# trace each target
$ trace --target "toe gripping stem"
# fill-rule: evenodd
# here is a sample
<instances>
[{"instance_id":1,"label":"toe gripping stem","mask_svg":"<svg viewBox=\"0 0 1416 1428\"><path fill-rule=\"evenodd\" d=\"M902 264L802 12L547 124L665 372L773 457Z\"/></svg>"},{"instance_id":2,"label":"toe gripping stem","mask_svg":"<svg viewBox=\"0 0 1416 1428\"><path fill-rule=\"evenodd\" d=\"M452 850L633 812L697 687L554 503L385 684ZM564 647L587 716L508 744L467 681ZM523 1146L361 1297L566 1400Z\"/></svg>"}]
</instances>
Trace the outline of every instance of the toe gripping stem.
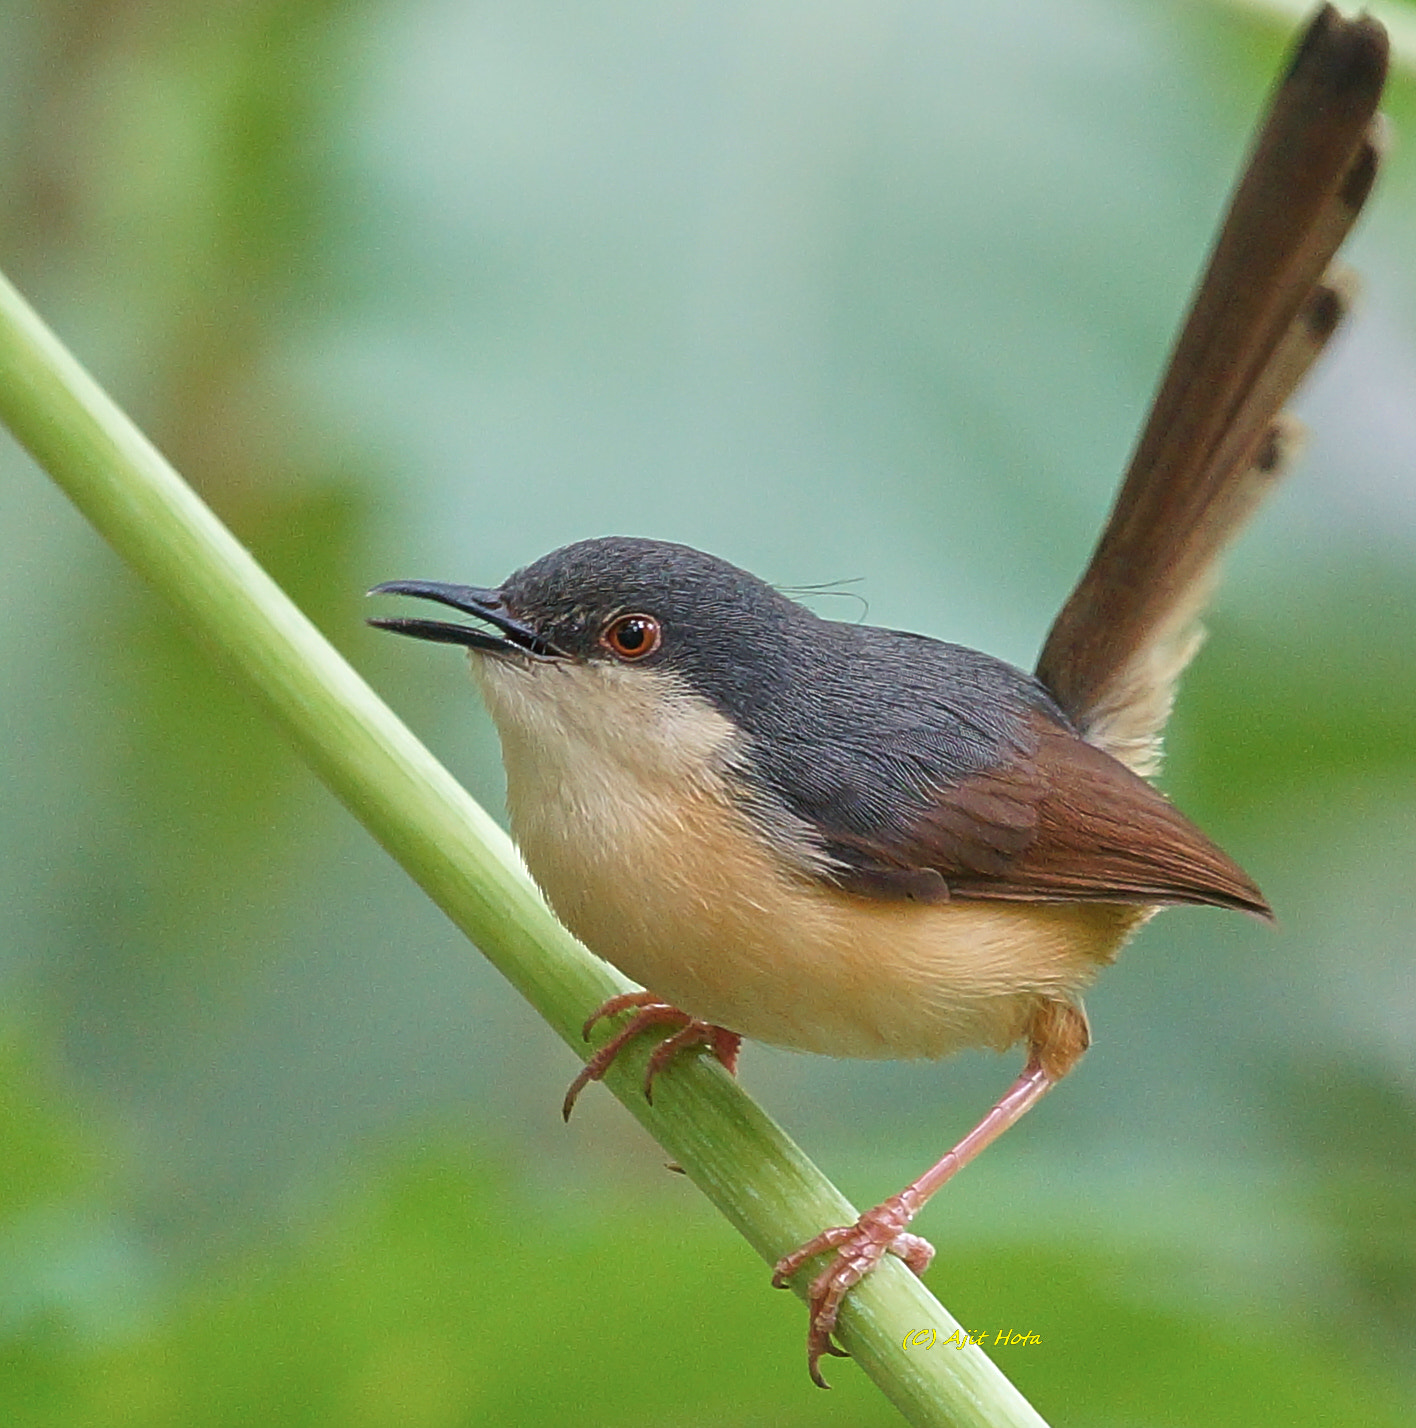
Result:
<instances>
[{"instance_id":1,"label":"toe gripping stem","mask_svg":"<svg viewBox=\"0 0 1416 1428\"><path fill-rule=\"evenodd\" d=\"M679 1055L697 1046L707 1046L730 1074L735 1074L742 1037L735 1033L692 1017L652 993L645 991L621 994L608 1000L588 1018L581 1032L587 1041L596 1025L604 1019L632 1009L634 1013L620 1030L591 1056L568 1089L562 1107L563 1118L568 1121L580 1092L591 1082L601 1080L627 1044L640 1033L659 1027L671 1029L651 1054L645 1071L644 1094L652 1105L654 1079Z\"/></svg>"}]
</instances>

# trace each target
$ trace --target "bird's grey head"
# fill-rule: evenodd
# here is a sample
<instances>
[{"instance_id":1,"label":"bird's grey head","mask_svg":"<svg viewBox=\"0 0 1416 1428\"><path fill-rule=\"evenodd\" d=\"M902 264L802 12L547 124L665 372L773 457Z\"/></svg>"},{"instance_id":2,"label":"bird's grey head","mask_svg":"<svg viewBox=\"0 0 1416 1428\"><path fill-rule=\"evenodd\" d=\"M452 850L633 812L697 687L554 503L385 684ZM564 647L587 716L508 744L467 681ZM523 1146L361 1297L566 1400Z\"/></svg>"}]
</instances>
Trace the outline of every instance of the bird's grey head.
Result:
<instances>
[{"instance_id":1,"label":"bird's grey head","mask_svg":"<svg viewBox=\"0 0 1416 1428\"><path fill-rule=\"evenodd\" d=\"M790 707L793 666L831 627L757 578L720 559L678 544L612 536L583 541L556 551L518 571L496 589L395 581L372 592L428 598L475 617L480 626L404 617L375 619L376 626L425 639L466 645L472 652L474 672L500 734L513 826L524 849L552 843L574 825L591 845L613 845L615 832L656 806L671 826L691 789L714 800L762 802L752 771L750 731L764 709ZM795 828L797 821L783 813L776 822Z\"/></svg>"},{"instance_id":2,"label":"bird's grey head","mask_svg":"<svg viewBox=\"0 0 1416 1428\"><path fill-rule=\"evenodd\" d=\"M424 639L461 644L514 670L534 675L547 666L599 666L657 672L682 684L724 712L741 716L747 707L768 699L790 673L791 657L825 623L747 571L687 546L644 539L605 536L564 547L519 570L496 589L415 582L391 582L370 593L401 594L433 600L478 618L491 628L412 618L380 618L371 624Z\"/></svg>"}]
</instances>

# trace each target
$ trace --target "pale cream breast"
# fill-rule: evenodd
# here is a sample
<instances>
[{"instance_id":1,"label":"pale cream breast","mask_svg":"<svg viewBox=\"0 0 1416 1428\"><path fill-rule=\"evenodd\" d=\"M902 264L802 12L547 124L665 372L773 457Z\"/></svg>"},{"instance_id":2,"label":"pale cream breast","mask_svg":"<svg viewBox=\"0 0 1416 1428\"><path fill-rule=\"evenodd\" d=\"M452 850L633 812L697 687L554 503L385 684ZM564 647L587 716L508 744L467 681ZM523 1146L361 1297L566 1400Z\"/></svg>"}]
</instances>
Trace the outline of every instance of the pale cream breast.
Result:
<instances>
[{"instance_id":1,"label":"pale cream breast","mask_svg":"<svg viewBox=\"0 0 1416 1428\"><path fill-rule=\"evenodd\" d=\"M528 866L558 915L586 945L634 979L694 1016L775 1045L839 1056L903 1058L943 1056L966 1046L1007 1047L1021 1036L1039 997L1073 998L1146 915L1144 909L1099 904L919 903L846 894L795 868L759 833L726 779L737 734L730 722L669 675L606 664L516 664L474 656L474 666L502 738L512 827Z\"/></svg>"}]
</instances>

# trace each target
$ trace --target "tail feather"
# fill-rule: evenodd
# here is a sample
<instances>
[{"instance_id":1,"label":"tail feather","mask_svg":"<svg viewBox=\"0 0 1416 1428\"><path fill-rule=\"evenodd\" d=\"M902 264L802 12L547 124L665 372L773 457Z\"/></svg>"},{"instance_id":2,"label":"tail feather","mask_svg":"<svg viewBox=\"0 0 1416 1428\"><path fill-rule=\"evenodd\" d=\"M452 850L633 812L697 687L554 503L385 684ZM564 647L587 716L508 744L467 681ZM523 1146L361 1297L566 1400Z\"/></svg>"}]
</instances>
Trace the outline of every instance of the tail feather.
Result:
<instances>
[{"instance_id":1,"label":"tail feather","mask_svg":"<svg viewBox=\"0 0 1416 1428\"><path fill-rule=\"evenodd\" d=\"M1366 17L1346 21L1327 5L1314 20L1273 97L1092 562L1052 627L1037 666L1038 676L1087 738L1144 775L1154 771L1177 680L1203 637L1197 620L1214 582L1219 555L1285 470L1298 441L1298 426L1281 411L1351 304L1353 275L1331 263L1375 181L1384 133L1377 110L1388 62L1385 30Z\"/></svg>"}]
</instances>

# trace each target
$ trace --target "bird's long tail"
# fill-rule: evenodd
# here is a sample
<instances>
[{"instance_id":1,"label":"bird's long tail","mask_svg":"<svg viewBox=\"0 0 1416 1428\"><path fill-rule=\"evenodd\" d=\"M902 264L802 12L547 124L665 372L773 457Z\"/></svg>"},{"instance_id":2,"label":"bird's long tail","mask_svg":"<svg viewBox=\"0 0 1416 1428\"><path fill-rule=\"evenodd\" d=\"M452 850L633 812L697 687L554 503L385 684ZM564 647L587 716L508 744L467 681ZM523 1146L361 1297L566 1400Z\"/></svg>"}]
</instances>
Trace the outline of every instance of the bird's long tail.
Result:
<instances>
[{"instance_id":1,"label":"bird's long tail","mask_svg":"<svg viewBox=\"0 0 1416 1428\"><path fill-rule=\"evenodd\" d=\"M1281 410L1339 323L1352 300L1353 277L1331 263L1373 185L1381 150L1381 118L1376 112L1386 74L1388 46L1384 28L1365 16L1350 21L1324 5L1302 40L1260 129L1109 519L1089 566L1052 627L1036 672L1086 738L1144 775L1154 771L1177 680L1201 641L1199 614L1213 583L1218 557L1286 467L1299 429Z\"/></svg>"}]
</instances>

